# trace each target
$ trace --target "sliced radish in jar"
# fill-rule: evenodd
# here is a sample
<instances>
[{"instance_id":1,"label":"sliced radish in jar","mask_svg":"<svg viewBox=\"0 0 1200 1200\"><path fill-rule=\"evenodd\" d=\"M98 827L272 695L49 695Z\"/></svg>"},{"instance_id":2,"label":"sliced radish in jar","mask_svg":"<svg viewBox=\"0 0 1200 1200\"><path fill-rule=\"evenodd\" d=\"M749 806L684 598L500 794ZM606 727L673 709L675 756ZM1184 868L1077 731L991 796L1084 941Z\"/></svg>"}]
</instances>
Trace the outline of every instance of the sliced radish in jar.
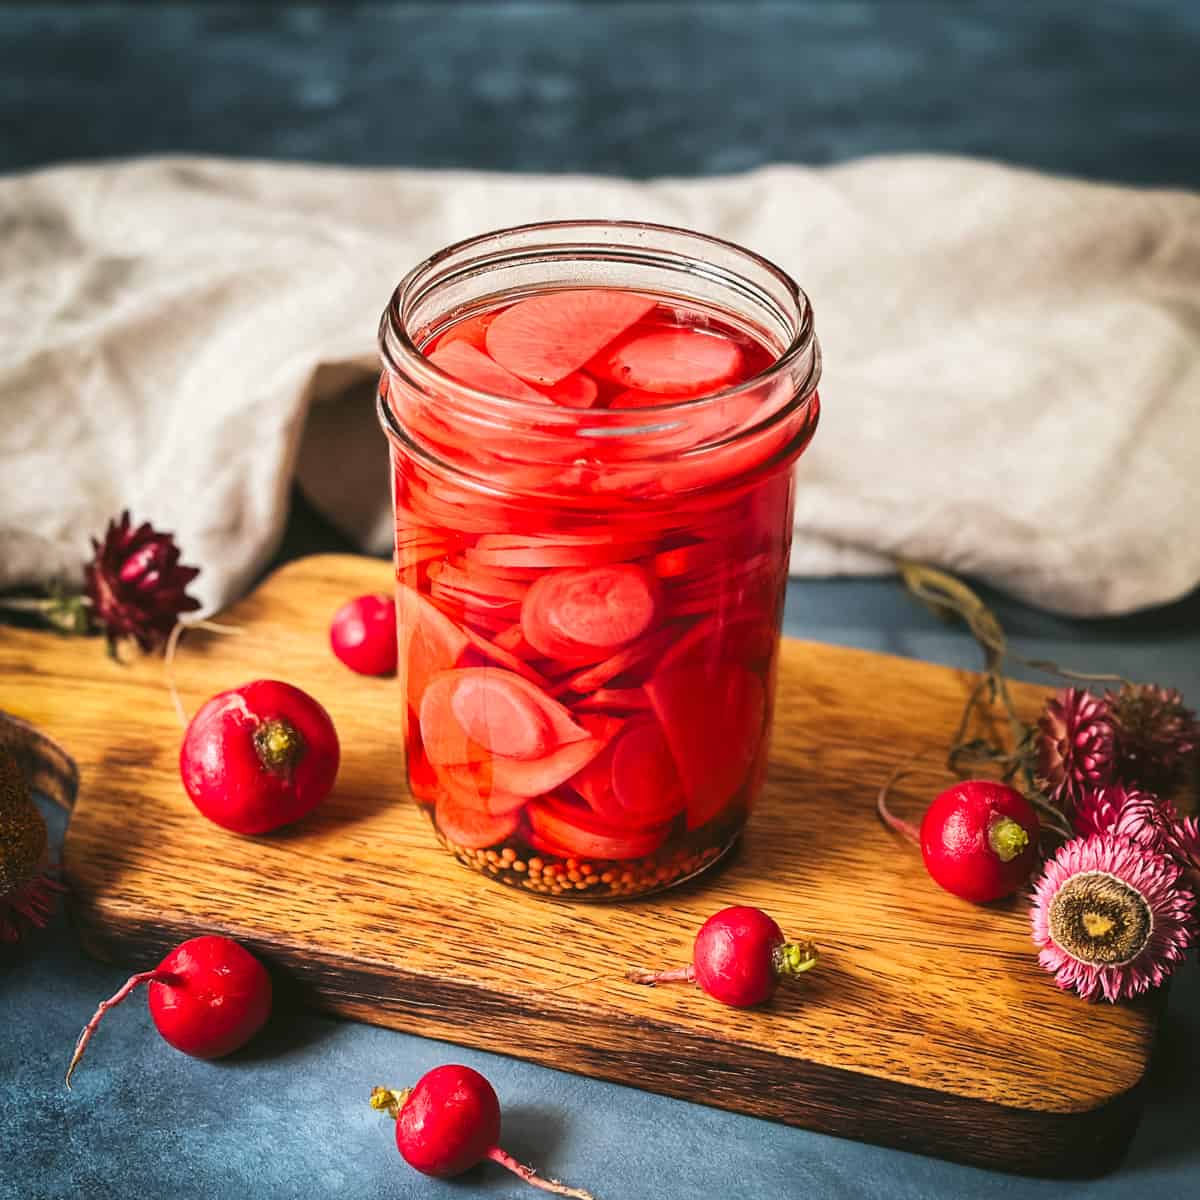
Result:
<instances>
[{"instance_id":1,"label":"sliced radish in jar","mask_svg":"<svg viewBox=\"0 0 1200 1200\"><path fill-rule=\"evenodd\" d=\"M658 669L665 670L685 663L717 671L721 662L747 663L766 658L772 651L775 641L775 627L766 610L753 609L727 617L724 613L712 614L697 622L664 652L658 664Z\"/></svg>"},{"instance_id":2,"label":"sliced radish in jar","mask_svg":"<svg viewBox=\"0 0 1200 1200\"><path fill-rule=\"evenodd\" d=\"M590 409L596 402L600 390L595 380L584 372L574 372L552 386L546 389L546 395L557 404L567 407L579 409Z\"/></svg>"},{"instance_id":3,"label":"sliced radish in jar","mask_svg":"<svg viewBox=\"0 0 1200 1200\"><path fill-rule=\"evenodd\" d=\"M670 820L684 808L685 798L668 746L653 717L618 723L622 726L608 746L588 767L571 781L571 785L601 819L620 829L644 829Z\"/></svg>"},{"instance_id":4,"label":"sliced radish in jar","mask_svg":"<svg viewBox=\"0 0 1200 1200\"><path fill-rule=\"evenodd\" d=\"M556 694L567 692L590 693L618 676L643 667L665 649L676 635L675 626L651 631L616 654L555 684L554 690Z\"/></svg>"},{"instance_id":5,"label":"sliced radish in jar","mask_svg":"<svg viewBox=\"0 0 1200 1200\"><path fill-rule=\"evenodd\" d=\"M624 564L555 572L540 579L529 589L521 606L521 620L526 639L544 655L565 661L615 649L643 635L655 621L659 603L659 591L655 578L638 565Z\"/></svg>"},{"instance_id":6,"label":"sliced radish in jar","mask_svg":"<svg viewBox=\"0 0 1200 1200\"><path fill-rule=\"evenodd\" d=\"M408 703L414 710L418 708L429 681L435 674L458 665L471 645L467 636L428 599L405 585L398 584L397 596L399 662L402 670L406 670L406 690Z\"/></svg>"},{"instance_id":7,"label":"sliced radish in jar","mask_svg":"<svg viewBox=\"0 0 1200 1200\"><path fill-rule=\"evenodd\" d=\"M485 849L504 841L516 831L520 819L518 811L500 815L494 815L458 804L446 794L438 799L435 809L435 824L450 843L470 849Z\"/></svg>"},{"instance_id":8,"label":"sliced radish in jar","mask_svg":"<svg viewBox=\"0 0 1200 1200\"><path fill-rule=\"evenodd\" d=\"M544 758L556 747L586 739L589 733L572 719L569 711L521 676L498 667L467 667L442 673L430 680L420 705L419 718L422 738L431 760L439 766L481 761L490 754L526 761Z\"/></svg>"},{"instance_id":9,"label":"sliced radish in jar","mask_svg":"<svg viewBox=\"0 0 1200 1200\"><path fill-rule=\"evenodd\" d=\"M465 807L487 812L493 815L503 815L522 808L528 799L493 787L492 773L487 762L475 765L459 766L445 766L437 768L437 775L447 794L457 803Z\"/></svg>"},{"instance_id":10,"label":"sliced radish in jar","mask_svg":"<svg viewBox=\"0 0 1200 1200\"><path fill-rule=\"evenodd\" d=\"M650 709L650 704L643 688L617 688L611 689L599 688L576 703L573 707L577 714L589 713L630 712Z\"/></svg>"},{"instance_id":11,"label":"sliced radish in jar","mask_svg":"<svg viewBox=\"0 0 1200 1200\"><path fill-rule=\"evenodd\" d=\"M453 341L432 352L428 357L439 368L463 383L491 394L515 399L546 403L547 397L511 373L466 341Z\"/></svg>"},{"instance_id":12,"label":"sliced radish in jar","mask_svg":"<svg viewBox=\"0 0 1200 1200\"><path fill-rule=\"evenodd\" d=\"M526 641L520 624L516 623L498 634L494 640L494 645L498 648L509 653L522 660L539 657L535 648Z\"/></svg>"},{"instance_id":13,"label":"sliced radish in jar","mask_svg":"<svg viewBox=\"0 0 1200 1200\"><path fill-rule=\"evenodd\" d=\"M497 363L514 374L537 384L553 385L579 369L607 345L652 310L656 301L631 293L605 289L575 289L532 297L518 302L498 314L486 332L487 351Z\"/></svg>"},{"instance_id":14,"label":"sliced radish in jar","mask_svg":"<svg viewBox=\"0 0 1200 1200\"><path fill-rule=\"evenodd\" d=\"M681 666L658 672L645 685L686 792L689 829L700 827L719 814L742 786L761 746L765 714L765 692L760 677L736 664L724 664L717 673L705 667Z\"/></svg>"},{"instance_id":15,"label":"sliced radish in jar","mask_svg":"<svg viewBox=\"0 0 1200 1200\"><path fill-rule=\"evenodd\" d=\"M670 826L665 824L641 830L622 829L605 823L586 807L570 804L555 798L548 797L531 803L526 810L531 829L552 844L563 847L573 856L611 860L625 860L646 857L659 848L667 837Z\"/></svg>"},{"instance_id":16,"label":"sliced radish in jar","mask_svg":"<svg viewBox=\"0 0 1200 1200\"><path fill-rule=\"evenodd\" d=\"M655 545L650 540L633 543L616 541L611 533L606 536L597 535L594 539L580 539L566 536L551 538L488 533L480 537L474 546L463 552L468 560L486 567L536 569L540 571L548 569L587 566L636 558L652 551Z\"/></svg>"},{"instance_id":17,"label":"sliced radish in jar","mask_svg":"<svg viewBox=\"0 0 1200 1200\"><path fill-rule=\"evenodd\" d=\"M485 352L485 342L486 330L495 318L496 312L489 312L462 320L440 335L432 352L439 350L456 341L464 341L481 352Z\"/></svg>"},{"instance_id":18,"label":"sliced radish in jar","mask_svg":"<svg viewBox=\"0 0 1200 1200\"><path fill-rule=\"evenodd\" d=\"M614 796L630 821L642 827L669 820L684 808L685 798L669 747L657 722L653 719L631 723L613 744L611 759L612 787Z\"/></svg>"},{"instance_id":19,"label":"sliced radish in jar","mask_svg":"<svg viewBox=\"0 0 1200 1200\"><path fill-rule=\"evenodd\" d=\"M620 386L641 391L658 393L665 399L661 402L713 392L737 382L742 367L743 355L737 344L722 335L694 329L665 327L625 338L590 367Z\"/></svg>"},{"instance_id":20,"label":"sliced radish in jar","mask_svg":"<svg viewBox=\"0 0 1200 1200\"><path fill-rule=\"evenodd\" d=\"M550 748L552 735L548 721L537 704L514 685L518 676L484 668L471 671L464 671L453 681L449 701L453 715L467 736L491 752L526 761L543 757Z\"/></svg>"},{"instance_id":21,"label":"sliced radish in jar","mask_svg":"<svg viewBox=\"0 0 1200 1200\"><path fill-rule=\"evenodd\" d=\"M507 650L495 640L490 640L469 627L464 627L463 631L475 649L485 658L516 673L548 695L551 686L550 682L533 666Z\"/></svg>"},{"instance_id":22,"label":"sliced radish in jar","mask_svg":"<svg viewBox=\"0 0 1200 1200\"><path fill-rule=\"evenodd\" d=\"M410 729L408 740L406 744L408 781L410 790L415 797L424 803L431 804L438 798L438 781L435 770L428 760L419 741L419 734Z\"/></svg>"},{"instance_id":23,"label":"sliced radish in jar","mask_svg":"<svg viewBox=\"0 0 1200 1200\"><path fill-rule=\"evenodd\" d=\"M598 739L590 738L566 744L540 760L528 762L498 757L491 758L493 784L498 789L522 796L533 797L547 793L567 782L588 764L603 748L604 743Z\"/></svg>"},{"instance_id":24,"label":"sliced radish in jar","mask_svg":"<svg viewBox=\"0 0 1200 1200\"><path fill-rule=\"evenodd\" d=\"M475 571L467 570L448 563L438 563L430 567L430 577L438 582L444 588L456 590L465 596L476 597L482 601L513 600L520 602L528 589L526 584Z\"/></svg>"},{"instance_id":25,"label":"sliced radish in jar","mask_svg":"<svg viewBox=\"0 0 1200 1200\"><path fill-rule=\"evenodd\" d=\"M575 858L576 852L564 846L558 844L541 835L535 831L530 830L523 836L529 845L540 854L561 859Z\"/></svg>"},{"instance_id":26,"label":"sliced radish in jar","mask_svg":"<svg viewBox=\"0 0 1200 1200\"><path fill-rule=\"evenodd\" d=\"M656 554L653 560L654 573L661 579L672 579L685 576L698 571L711 569L726 561L736 546L730 543L710 540L697 542L673 548Z\"/></svg>"}]
</instances>

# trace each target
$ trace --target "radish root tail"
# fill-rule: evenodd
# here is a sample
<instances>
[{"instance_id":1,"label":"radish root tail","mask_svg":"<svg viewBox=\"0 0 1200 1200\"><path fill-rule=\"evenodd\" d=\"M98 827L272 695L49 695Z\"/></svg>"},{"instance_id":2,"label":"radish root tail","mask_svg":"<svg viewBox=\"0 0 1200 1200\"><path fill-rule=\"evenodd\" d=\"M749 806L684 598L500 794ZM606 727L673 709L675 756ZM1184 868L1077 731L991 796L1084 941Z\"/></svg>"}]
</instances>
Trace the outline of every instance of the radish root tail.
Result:
<instances>
[{"instance_id":1,"label":"radish root tail","mask_svg":"<svg viewBox=\"0 0 1200 1200\"><path fill-rule=\"evenodd\" d=\"M164 650L164 671L171 700L181 727L187 728L188 718L176 685L174 670L178 647L183 634L186 630L196 628L220 634L240 634L245 631L240 627L222 624L206 620L187 622L177 621L168 637Z\"/></svg>"},{"instance_id":2,"label":"radish root tail","mask_svg":"<svg viewBox=\"0 0 1200 1200\"><path fill-rule=\"evenodd\" d=\"M690 964L683 967L657 971L640 969L630 969L626 974L626 978L633 982L649 986L655 986L662 983L683 982L692 983L696 980L694 966Z\"/></svg>"},{"instance_id":3,"label":"radish root tail","mask_svg":"<svg viewBox=\"0 0 1200 1200\"><path fill-rule=\"evenodd\" d=\"M892 771L878 793L876 805L878 814L881 820L887 827L918 846L920 845L920 832L913 824L898 817L892 813L887 804L887 798L892 788L899 779L912 770L912 760L911 762L898 764Z\"/></svg>"},{"instance_id":4,"label":"radish root tail","mask_svg":"<svg viewBox=\"0 0 1200 1200\"><path fill-rule=\"evenodd\" d=\"M567 1186L557 1181L544 1178L538 1175L533 1168L521 1163L499 1147L494 1147L486 1153L488 1159L506 1168L531 1186L556 1195L575 1198L575 1200L595 1200L594 1196L585 1190Z\"/></svg>"},{"instance_id":5,"label":"radish root tail","mask_svg":"<svg viewBox=\"0 0 1200 1200\"><path fill-rule=\"evenodd\" d=\"M101 1020L110 1009L120 1004L141 984L152 982L170 982L175 978L168 973L155 969L133 975L110 999L101 1002L92 1018L84 1028L78 1038L66 1075L65 1081L67 1089L71 1089L72 1076Z\"/></svg>"}]
</instances>

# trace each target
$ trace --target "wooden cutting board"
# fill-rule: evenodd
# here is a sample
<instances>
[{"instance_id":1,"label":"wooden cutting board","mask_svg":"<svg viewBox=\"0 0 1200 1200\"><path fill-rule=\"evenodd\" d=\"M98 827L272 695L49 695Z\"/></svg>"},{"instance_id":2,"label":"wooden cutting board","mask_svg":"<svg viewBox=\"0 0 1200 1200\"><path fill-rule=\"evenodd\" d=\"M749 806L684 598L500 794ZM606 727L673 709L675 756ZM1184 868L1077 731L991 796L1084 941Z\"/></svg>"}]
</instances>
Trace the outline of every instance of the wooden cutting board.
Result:
<instances>
[{"instance_id":1,"label":"wooden cutting board","mask_svg":"<svg viewBox=\"0 0 1200 1200\"><path fill-rule=\"evenodd\" d=\"M353 676L328 651L327 620L344 598L390 586L388 563L324 555L288 564L221 619L243 631L238 636L192 632L182 641L175 674L189 714L210 694L258 677L279 677L310 691L328 707L340 732L344 755L336 792L317 812L293 828L255 840L228 834L201 818L182 791L176 766L181 733L157 656L124 667L108 661L98 640L0 630L0 707L58 738L78 759L81 781L66 840L65 862L85 943L95 954L135 965L150 964L169 945L202 931L221 931L247 944L294 978L312 1004L340 1014L809 1128L1010 1170L1052 1174L1093 1174L1113 1164L1132 1134L1156 1022L1157 1003L1088 1004L1058 992L1036 963L1023 903L971 907L932 886L914 849L879 825L874 796L895 762L922 746L947 744L974 676L921 662L788 639L783 646L771 775L741 848L713 873L682 888L637 903L569 904L518 893L463 868L441 848L404 789L396 683ZM622 978L627 966L686 962L696 927L712 912L733 902L759 905L791 933L812 935L824 952L820 967L759 1011L724 1010L692 987L642 988ZM944 781L929 776L898 787L894 806L911 817ZM1020 685L1017 701L1032 713L1043 693Z\"/></svg>"}]
</instances>

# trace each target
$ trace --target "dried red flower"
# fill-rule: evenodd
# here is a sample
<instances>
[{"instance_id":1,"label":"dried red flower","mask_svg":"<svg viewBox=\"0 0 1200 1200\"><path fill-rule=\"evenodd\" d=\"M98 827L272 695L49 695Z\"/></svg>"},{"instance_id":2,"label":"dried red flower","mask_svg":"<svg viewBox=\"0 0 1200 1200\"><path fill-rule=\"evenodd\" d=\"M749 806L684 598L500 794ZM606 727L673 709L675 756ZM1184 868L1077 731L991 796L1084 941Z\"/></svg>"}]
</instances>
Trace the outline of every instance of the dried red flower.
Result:
<instances>
[{"instance_id":1,"label":"dried red flower","mask_svg":"<svg viewBox=\"0 0 1200 1200\"><path fill-rule=\"evenodd\" d=\"M1200 745L1200 725L1194 712L1186 707L1179 691L1150 684L1124 684L1119 691L1106 693L1104 702L1114 734L1114 756L1116 773L1126 781L1163 794L1179 782L1189 759Z\"/></svg>"},{"instance_id":2,"label":"dried red flower","mask_svg":"<svg viewBox=\"0 0 1200 1200\"><path fill-rule=\"evenodd\" d=\"M127 509L118 520L110 521L102 543L93 538L94 558L85 568L85 587L93 623L103 629L111 649L120 638L133 638L144 652L164 641L182 613L198 610L200 602L186 593L187 585L200 573L198 568L179 565L180 552L171 534L156 530L146 521L134 529Z\"/></svg>"},{"instance_id":3,"label":"dried red flower","mask_svg":"<svg viewBox=\"0 0 1200 1200\"><path fill-rule=\"evenodd\" d=\"M1104 701L1081 689L1065 688L1048 701L1038 722L1034 743L1036 754L1035 779L1051 800L1070 812L1087 788L1102 787L1111 780L1113 769L1113 733Z\"/></svg>"},{"instance_id":4,"label":"dried red flower","mask_svg":"<svg viewBox=\"0 0 1200 1200\"><path fill-rule=\"evenodd\" d=\"M1161 800L1152 793L1117 783L1106 787L1085 789L1076 804L1071 821L1077 834L1086 837L1096 834L1113 834L1126 837L1150 851L1157 853L1169 853L1171 832L1178 815L1170 802Z\"/></svg>"}]
</instances>

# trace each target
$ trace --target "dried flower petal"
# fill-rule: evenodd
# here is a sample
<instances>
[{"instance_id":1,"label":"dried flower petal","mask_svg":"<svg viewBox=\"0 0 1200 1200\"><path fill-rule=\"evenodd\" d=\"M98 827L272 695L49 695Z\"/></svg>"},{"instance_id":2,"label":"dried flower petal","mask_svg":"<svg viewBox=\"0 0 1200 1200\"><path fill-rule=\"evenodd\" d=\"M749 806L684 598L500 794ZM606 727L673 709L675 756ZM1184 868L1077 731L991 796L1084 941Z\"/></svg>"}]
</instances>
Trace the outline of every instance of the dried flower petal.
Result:
<instances>
[{"instance_id":1,"label":"dried flower petal","mask_svg":"<svg viewBox=\"0 0 1200 1200\"><path fill-rule=\"evenodd\" d=\"M1126 837L1105 834L1068 841L1048 863L1035 888L1032 915L1033 941L1040 947L1039 962L1054 975L1058 986L1088 999L1102 996L1110 1001L1133 997L1161 984L1175 970L1193 939L1194 894L1181 882L1181 868L1168 857L1148 852Z\"/></svg>"},{"instance_id":2,"label":"dried flower petal","mask_svg":"<svg viewBox=\"0 0 1200 1200\"><path fill-rule=\"evenodd\" d=\"M1066 688L1048 701L1038 722L1034 743L1036 755L1035 777L1038 784L1051 800L1070 813L1086 787L1104 787L1112 778L1113 733L1104 702L1082 689Z\"/></svg>"},{"instance_id":3,"label":"dried flower petal","mask_svg":"<svg viewBox=\"0 0 1200 1200\"><path fill-rule=\"evenodd\" d=\"M1114 756L1117 774L1124 780L1163 794L1171 790L1183 774L1189 757L1200 747L1200 726L1193 711L1185 707L1179 691L1152 685L1125 684L1118 693L1108 692L1103 700L1114 731Z\"/></svg>"},{"instance_id":4,"label":"dried flower petal","mask_svg":"<svg viewBox=\"0 0 1200 1200\"><path fill-rule=\"evenodd\" d=\"M1071 822L1079 836L1109 833L1127 837L1154 853L1170 853L1169 840L1173 823L1177 820L1177 813L1172 805L1151 793L1119 784L1113 784L1106 787L1085 789L1077 802Z\"/></svg>"},{"instance_id":5,"label":"dried flower petal","mask_svg":"<svg viewBox=\"0 0 1200 1200\"><path fill-rule=\"evenodd\" d=\"M198 568L179 565L180 552L171 534L157 531L148 522L132 529L129 511L123 512L119 521L110 522L102 544L93 538L94 558L85 568L85 590L91 605L92 618L103 630L111 647L121 638L132 637L143 651L150 650L166 638L182 613L197 610L200 602L186 593L187 586L199 573Z\"/></svg>"}]
</instances>

